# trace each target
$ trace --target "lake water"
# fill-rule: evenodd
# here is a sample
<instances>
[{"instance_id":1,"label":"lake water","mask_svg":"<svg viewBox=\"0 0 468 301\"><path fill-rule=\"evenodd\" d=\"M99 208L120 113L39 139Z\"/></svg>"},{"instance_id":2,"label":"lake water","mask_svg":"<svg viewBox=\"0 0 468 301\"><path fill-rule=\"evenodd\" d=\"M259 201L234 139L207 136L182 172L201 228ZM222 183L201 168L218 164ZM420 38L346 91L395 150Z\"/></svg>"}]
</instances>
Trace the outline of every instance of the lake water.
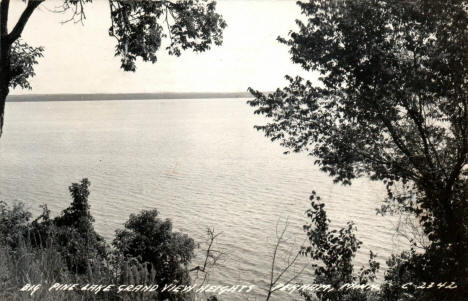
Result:
<instances>
[{"instance_id":1,"label":"lake water","mask_svg":"<svg viewBox=\"0 0 468 301\"><path fill-rule=\"evenodd\" d=\"M359 239L364 243L355 261L359 264L367 261L369 248L377 253L383 266L385 258L400 246L393 238L393 220L376 216L375 210L385 193L382 185L364 180L356 181L350 188L334 184L331 178L317 169L311 157L301 154L283 155L283 149L253 129L253 125L265 123L262 117L254 116L245 99L186 99L180 100L89 101L7 103L4 135L0 140L0 200L23 201L36 213L40 212L39 205L46 203L55 215L68 206L71 201L67 187L85 176L92 182L90 202L96 230L111 241L115 230L122 226L130 214L144 209L157 208L162 218L171 218L176 230L187 233L198 241L203 241L207 227L214 227L216 232L222 232L216 247L227 251L224 262L210 276L210 283L227 285L251 283L258 286L249 300L259 299L269 277L276 225L281 228L288 220L287 247L294 251L302 244L305 236L301 226L307 222L304 212L309 206L308 196L315 189L325 202L328 214L334 226L340 226L353 219L357 226ZM229 295L222 300L246 300L246 296Z\"/></svg>"}]
</instances>

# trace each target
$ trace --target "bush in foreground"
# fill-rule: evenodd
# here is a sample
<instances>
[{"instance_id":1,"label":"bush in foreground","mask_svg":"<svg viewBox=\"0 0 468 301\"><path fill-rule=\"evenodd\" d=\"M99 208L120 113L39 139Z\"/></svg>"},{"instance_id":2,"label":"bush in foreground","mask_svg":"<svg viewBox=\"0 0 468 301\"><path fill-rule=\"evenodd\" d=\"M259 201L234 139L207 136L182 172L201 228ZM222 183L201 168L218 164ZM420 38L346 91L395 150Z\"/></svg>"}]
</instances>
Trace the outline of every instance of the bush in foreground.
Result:
<instances>
[{"instance_id":1,"label":"bush in foreground","mask_svg":"<svg viewBox=\"0 0 468 301\"><path fill-rule=\"evenodd\" d=\"M120 294L113 292L95 294L91 292L74 291L70 292L50 292L45 289L39 290L30 297L29 293L18 291L27 283L49 286L55 283L104 284L126 285L139 284L190 284L190 277L187 267L194 255L195 242L186 235L172 231L172 221L159 219L157 210L143 211L136 215L131 215L123 230L117 230L113 250L95 230L88 200L90 183L86 178L79 183L73 183L69 188L72 199L71 205L55 218L50 218L50 211L43 205L43 212L39 217L31 221L32 215L21 202L10 207L4 202L0 202L0 300L135 300L190 300L194 297L183 294L158 293L146 294L142 293Z\"/></svg>"}]
</instances>

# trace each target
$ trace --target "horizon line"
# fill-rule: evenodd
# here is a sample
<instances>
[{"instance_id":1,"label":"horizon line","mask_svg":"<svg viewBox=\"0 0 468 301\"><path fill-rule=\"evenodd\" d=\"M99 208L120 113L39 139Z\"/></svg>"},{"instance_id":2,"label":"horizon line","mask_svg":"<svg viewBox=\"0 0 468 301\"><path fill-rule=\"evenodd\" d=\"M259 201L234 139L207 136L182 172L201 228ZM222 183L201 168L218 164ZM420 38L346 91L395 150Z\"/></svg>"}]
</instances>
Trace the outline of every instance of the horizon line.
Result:
<instances>
[{"instance_id":1,"label":"horizon line","mask_svg":"<svg viewBox=\"0 0 468 301\"><path fill-rule=\"evenodd\" d=\"M192 99L211 98L240 98L253 97L249 92L145 92L127 93L121 92L123 93L48 93L26 94L9 94L6 101L15 102L42 101L71 101L100 100L127 100L150 99L187 99L194 98Z\"/></svg>"}]
</instances>

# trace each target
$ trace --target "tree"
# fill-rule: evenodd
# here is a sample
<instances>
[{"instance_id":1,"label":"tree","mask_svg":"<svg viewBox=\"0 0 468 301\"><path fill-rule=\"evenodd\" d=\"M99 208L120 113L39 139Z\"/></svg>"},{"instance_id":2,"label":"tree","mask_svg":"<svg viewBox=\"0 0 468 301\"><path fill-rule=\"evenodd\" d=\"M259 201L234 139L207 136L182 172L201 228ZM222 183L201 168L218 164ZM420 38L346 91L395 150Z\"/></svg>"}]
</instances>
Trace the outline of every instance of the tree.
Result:
<instances>
[{"instance_id":1,"label":"tree","mask_svg":"<svg viewBox=\"0 0 468 301\"><path fill-rule=\"evenodd\" d=\"M172 231L172 224L170 220L160 220L157 210L143 210L138 214L132 214L125 224L125 228L117 231L113 244L115 249L111 250L109 245L93 228L94 219L91 214L88 200L90 193L90 182L86 178L68 187L73 200L70 205L54 218L50 218L50 212L46 205L41 206L43 213L31 221L32 216L23 203L15 203L12 207L0 200L0 285L4 290L0 290L0 300L19 300L31 293L20 291L26 282L61 283L103 283L111 285L159 285L159 291L148 294L146 290L123 293L114 290L98 295L93 291L76 290L67 292L67 300L135 300L197 300L194 291L189 292L164 290L165 284L182 285L191 285L190 271L199 271L205 273L204 282L208 273L225 252L217 250L215 240L221 234L215 234L214 229L208 229L208 245L203 265L191 270L188 267L194 255L195 243L188 235ZM42 300L61 300L65 297L58 291L44 290L33 296Z\"/></svg>"},{"instance_id":2,"label":"tree","mask_svg":"<svg viewBox=\"0 0 468 301\"><path fill-rule=\"evenodd\" d=\"M100 258L102 259L106 257L106 244L103 237L94 230L94 219L91 214L88 199L90 193L89 190L90 183L88 179L84 178L80 183L74 183L69 187L69 191L73 199L71 205L67 208L58 216L52 220L54 228L50 226L48 236L53 236L53 240L62 254L67 263L69 270L82 274L88 271L89 261L93 258Z\"/></svg>"},{"instance_id":3,"label":"tree","mask_svg":"<svg viewBox=\"0 0 468 301\"><path fill-rule=\"evenodd\" d=\"M143 210L137 215L131 214L128 221L125 224L125 229L116 230L116 236L112 243L119 254L123 254L128 259L135 258L141 263L148 263L152 273L155 274L156 283L161 286L167 285L175 283L181 285L188 285L190 281L188 266L194 255L195 243L193 239L184 234L172 231L172 224L170 220L161 220L158 216L158 211L155 209L151 210ZM168 292L161 292L161 300L164 300L172 295ZM179 294L178 298L184 297Z\"/></svg>"},{"instance_id":4,"label":"tree","mask_svg":"<svg viewBox=\"0 0 468 301\"><path fill-rule=\"evenodd\" d=\"M64 210L56 218L50 219L50 212L46 205L39 206L43 209L42 214L30 222L32 215L26 208L23 203L17 203L10 209L5 202L0 201L0 231L1 237L0 246L7 246L16 252L24 245L31 249L37 250L51 248L59 253L67 265L67 269L76 274L83 274L88 272L91 260L94 265L100 264L107 256L107 246L102 236L94 230L94 219L91 214L88 199L90 182L85 178L79 183L72 183L69 190L73 200L69 207Z\"/></svg>"},{"instance_id":5,"label":"tree","mask_svg":"<svg viewBox=\"0 0 468 301\"><path fill-rule=\"evenodd\" d=\"M461 174L468 161L468 2L464 0L441 1L437 0L396 1L386 0L322 1L298 2L305 21L296 20L299 30L290 33L288 38L278 38L281 43L289 46L292 60L306 70L320 74L319 84L288 76L289 86L267 95L249 88L255 99L248 103L256 109L255 113L265 115L271 122L257 127L273 140L279 140L282 145L296 152L305 151L315 157L315 162L337 182L349 184L357 177L366 176L387 185L386 210L411 213L417 217L431 242L431 249L424 275L433 272L431 276L443 281L457 281L466 286L468 271L468 203L464 190L468 184ZM444 258L445 262L435 261L437 252Z\"/></svg>"},{"instance_id":6,"label":"tree","mask_svg":"<svg viewBox=\"0 0 468 301\"><path fill-rule=\"evenodd\" d=\"M145 0L141 1L119 0L109 0L111 24L108 34L116 39L115 55L121 57L121 67L126 71L135 71L136 67L135 63L138 58L155 63L157 59L156 53L159 49L164 38L169 38L170 43L166 48L169 54L179 56L183 50L190 49L196 52L202 52L210 49L212 44L221 45L222 41L222 33L227 24L216 11L216 2L209 0ZM10 87L19 86L23 88L30 88L28 78L34 75L33 65L37 63L36 59L42 55L43 48L35 48L19 41L22 33L30 17L44 0L28 0L25 8L14 27L9 31L7 27L8 23L10 0L0 0L0 137L2 132L5 103ZM85 5L93 0L63 0L62 7L64 13L72 13L69 21L82 22L85 18Z\"/></svg>"}]
</instances>

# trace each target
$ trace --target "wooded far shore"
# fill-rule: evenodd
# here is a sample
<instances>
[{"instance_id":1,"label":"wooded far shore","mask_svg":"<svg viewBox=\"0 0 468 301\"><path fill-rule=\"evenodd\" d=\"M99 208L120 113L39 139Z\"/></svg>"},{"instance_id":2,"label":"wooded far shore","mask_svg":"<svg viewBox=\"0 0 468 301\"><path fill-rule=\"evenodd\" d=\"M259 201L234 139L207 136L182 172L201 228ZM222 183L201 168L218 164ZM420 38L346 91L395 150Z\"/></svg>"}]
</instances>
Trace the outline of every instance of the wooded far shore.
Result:
<instances>
[{"instance_id":1,"label":"wooded far shore","mask_svg":"<svg viewBox=\"0 0 468 301\"><path fill-rule=\"evenodd\" d=\"M19 102L42 101L81 101L104 100L129 100L152 99L193 99L216 98L244 98L251 97L250 92L194 92L180 93L163 92L161 93L94 93L72 94L35 94L13 95L9 95L6 102Z\"/></svg>"}]
</instances>

